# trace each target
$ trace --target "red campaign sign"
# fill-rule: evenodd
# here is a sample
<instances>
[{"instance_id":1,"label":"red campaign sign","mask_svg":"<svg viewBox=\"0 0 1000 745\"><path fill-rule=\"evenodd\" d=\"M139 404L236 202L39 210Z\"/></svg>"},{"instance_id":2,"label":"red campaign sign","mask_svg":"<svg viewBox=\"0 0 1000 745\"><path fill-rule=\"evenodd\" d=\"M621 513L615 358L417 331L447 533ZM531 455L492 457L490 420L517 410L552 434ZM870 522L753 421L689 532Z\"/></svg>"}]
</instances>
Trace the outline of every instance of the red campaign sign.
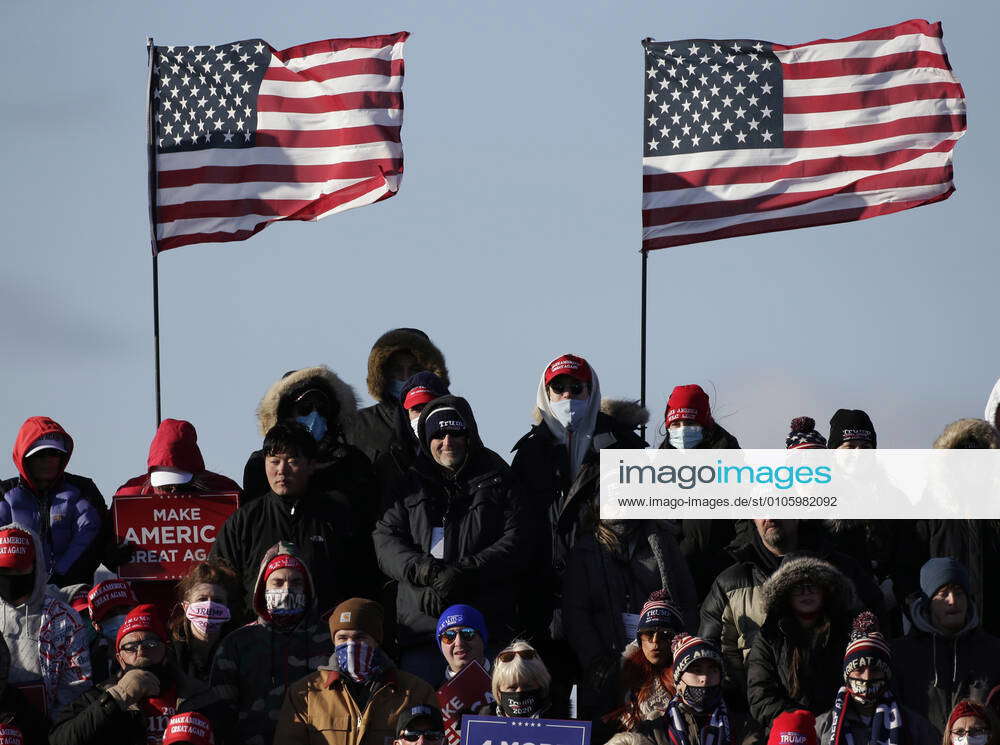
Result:
<instances>
[{"instance_id":1,"label":"red campaign sign","mask_svg":"<svg viewBox=\"0 0 1000 745\"><path fill-rule=\"evenodd\" d=\"M177 580L183 578L194 564L207 559L216 536L225 521L239 507L239 495L235 492L205 494L153 494L129 496L115 496L111 502L117 540L129 542L137 547L132 560L119 568L119 576L125 579Z\"/></svg>"},{"instance_id":2,"label":"red campaign sign","mask_svg":"<svg viewBox=\"0 0 1000 745\"><path fill-rule=\"evenodd\" d=\"M490 676L478 662L474 661L460 670L457 674L438 689L437 696L445 724L445 735L448 745L457 745L461 738L461 719L463 713L473 713L486 704L493 702Z\"/></svg>"}]
</instances>

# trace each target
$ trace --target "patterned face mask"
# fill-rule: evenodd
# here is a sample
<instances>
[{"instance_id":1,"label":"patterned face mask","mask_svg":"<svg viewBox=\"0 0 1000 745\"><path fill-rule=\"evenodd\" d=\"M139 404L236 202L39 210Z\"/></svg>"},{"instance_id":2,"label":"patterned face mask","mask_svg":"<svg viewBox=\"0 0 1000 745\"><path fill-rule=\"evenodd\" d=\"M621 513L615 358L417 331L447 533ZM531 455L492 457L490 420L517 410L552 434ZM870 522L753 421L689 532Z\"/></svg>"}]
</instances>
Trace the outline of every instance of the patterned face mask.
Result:
<instances>
[{"instance_id":1,"label":"patterned face mask","mask_svg":"<svg viewBox=\"0 0 1000 745\"><path fill-rule=\"evenodd\" d=\"M362 641L350 641L335 646L335 653L338 666L341 672L357 682L366 682L371 676L375 649Z\"/></svg>"},{"instance_id":2,"label":"patterned face mask","mask_svg":"<svg viewBox=\"0 0 1000 745\"><path fill-rule=\"evenodd\" d=\"M711 712L717 707L722 698L722 689L721 685L708 686L699 686L685 685L684 689L680 694L682 700L686 706L697 712Z\"/></svg>"},{"instance_id":3,"label":"patterned face mask","mask_svg":"<svg viewBox=\"0 0 1000 745\"><path fill-rule=\"evenodd\" d=\"M870 680L848 677L847 682L849 691L852 698L861 704L869 704L878 700L886 688L887 683L887 679Z\"/></svg>"},{"instance_id":4,"label":"patterned face mask","mask_svg":"<svg viewBox=\"0 0 1000 745\"><path fill-rule=\"evenodd\" d=\"M285 617L298 615L304 612L306 605L306 594L301 592L292 592L284 587L283 589L265 590L265 603L268 611L275 617Z\"/></svg>"},{"instance_id":5,"label":"patterned face mask","mask_svg":"<svg viewBox=\"0 0 1000 745\"><path fill-rule=\"evenodd\" d=\"M190 603L185 611L185 615L192 627L203 633L211 633L218 632L221 628L231 617L229 608L223 604L208 600Z\"/></svg>"}]
</instances>

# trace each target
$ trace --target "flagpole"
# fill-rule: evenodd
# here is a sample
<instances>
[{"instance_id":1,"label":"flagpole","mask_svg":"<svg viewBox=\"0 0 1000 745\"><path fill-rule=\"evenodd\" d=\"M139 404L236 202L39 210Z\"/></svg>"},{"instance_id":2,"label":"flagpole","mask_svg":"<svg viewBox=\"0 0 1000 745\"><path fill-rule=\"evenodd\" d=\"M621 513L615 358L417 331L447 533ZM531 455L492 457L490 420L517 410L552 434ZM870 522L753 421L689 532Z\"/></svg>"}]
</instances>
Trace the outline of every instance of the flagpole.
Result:
<instances>
[{"instance_id":1,"label":"flagpole","mask_svg":"<svg viewBox=\"0 0 1000 745\"><path fill-rule=\"evenodd\" d=\"M162 420L161 409L161 381L160 358L159 325L158 253L156 238L156 165L155 128L153 118L153 72L156 52L152 37L147 37L148 72L146 104L147 110L147 146L150 234L152 254L153 312L154 357L155 377L155 411L157 427Z\"/></svg>"},{"instance_id":2,"label":"flagpole","mask_svg":"<svg viewBox=\"0 0 1000 745\"><path fill-rule=\"evenodd\" d=\"M646 401L646 370L647 350L646 346L647 334L647 265L648 253L647 249L641 249L642 260L641 275L641 320L640 373L640 403L645 409ZM640 429L641 435L645 440L646 425L642 424Z\"/></svg>"}]
</instances>

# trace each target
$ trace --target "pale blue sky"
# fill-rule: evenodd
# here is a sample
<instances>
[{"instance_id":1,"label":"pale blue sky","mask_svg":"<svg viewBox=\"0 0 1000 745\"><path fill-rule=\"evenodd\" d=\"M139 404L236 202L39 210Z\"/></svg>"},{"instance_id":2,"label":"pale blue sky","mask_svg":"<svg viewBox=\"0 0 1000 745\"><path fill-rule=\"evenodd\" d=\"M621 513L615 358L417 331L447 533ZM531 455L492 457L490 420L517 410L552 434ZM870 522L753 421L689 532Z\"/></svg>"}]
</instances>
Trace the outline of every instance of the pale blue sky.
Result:
<instances>
[{"instance_id":1,"label":"pale blue sky","mask_svg":"<svg viewBox=\"0 0 1000 745\"><path fill-rule=\"evenodd\" d=\"M597 368L605 395L638 397L642 38L756 38L785 43L840 37L914 17L943 21L949 56L969 100L969 132L955 150L957 194L942 204L858 223L700 244L656 252L650 258L649 405L658 424L667 392L676 384L701 383L712 396L718 419L748 447L782 447L790 418L809 413L825 426L837 406L868 409L884 446L925 447L954 418L979 415L1000 371L994 326L1000 266L993 229L999 149L988 140L999 128L994 38L1000 14L994 3L859 2L572 3L332 2L68 2L2 0L0 18L5 35L0 104L0 219L5 229L5 270L0 281L4 367L0 401L0 442L11 443L24 418L40 413L58 419L77 439L71 471L93 476L107 496L127 478L142 471L154 427L150 273L144 140L145 38L164 44L213 44L261 36L278 49L323 38L411 31L406 51L405 177L396 198L315 223L276 223L246 242L183 247L160 258L164 415L194 421L209 467L239 479L247 453L259 445L253 409L271 381L288 369L325 362L355 387L365 402L364 369L370 344L383 330L400 325L423 327L446 352L455 391L470 398L487 444L504 454L529 425L538 376L549 359L563 352L581 353Z\"/></svg>"}]
</instances>

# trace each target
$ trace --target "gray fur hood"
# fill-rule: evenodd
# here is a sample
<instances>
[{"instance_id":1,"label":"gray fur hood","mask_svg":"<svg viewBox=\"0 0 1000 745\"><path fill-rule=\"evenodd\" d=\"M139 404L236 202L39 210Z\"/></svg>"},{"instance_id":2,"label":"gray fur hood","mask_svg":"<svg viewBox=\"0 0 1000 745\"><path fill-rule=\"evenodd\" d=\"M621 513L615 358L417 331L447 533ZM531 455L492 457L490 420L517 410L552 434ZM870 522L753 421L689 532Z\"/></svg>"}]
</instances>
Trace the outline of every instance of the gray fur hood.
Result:
<instances>
[{"instance_id":1,"label":"gray fur hood","mask_svg":"<svg viewBox=\"0 0 1000 745\"><path fill-rule=\"evenodd\" d=\"M785 558L779 567L764 583L761 590L764 610L767 618L781 615L785 606L785 602L794 586L803 583L815 584L823 589L824 597L824 606L832 617L844 618L859 606L852 581L830 563L816 557L790 555Z\"/></svg>"},{"instance_id":2,"label":"gray fur hood","mask_svg":"<svg viewBox=\"0 0 1000 745\"><path fill-rule=\"evenodd\" d=\"M345 422L357 413L357 398L353 389L326 366L320 365L290 372L271 385L258 405L256 413L258 421L259 432L262 437L279 421L279 411L284 400L292 394L314 387L327 390L330 396L338 405L338 413L336 419L337 429L342 429Z\"/></svg>"},{"instance_id":3,"label":"gray fur hood","mask_svg":"<svg viewBox=\"0 0 1000 745\"><path fill-rule=\"evenodd\" d=\"M958 420L949 424L935 441L933 445L934 449L954 449L963 448L986 449L1000 449L1000 432L988 421L968 418Z\"/></svg>"}]
</instances>

